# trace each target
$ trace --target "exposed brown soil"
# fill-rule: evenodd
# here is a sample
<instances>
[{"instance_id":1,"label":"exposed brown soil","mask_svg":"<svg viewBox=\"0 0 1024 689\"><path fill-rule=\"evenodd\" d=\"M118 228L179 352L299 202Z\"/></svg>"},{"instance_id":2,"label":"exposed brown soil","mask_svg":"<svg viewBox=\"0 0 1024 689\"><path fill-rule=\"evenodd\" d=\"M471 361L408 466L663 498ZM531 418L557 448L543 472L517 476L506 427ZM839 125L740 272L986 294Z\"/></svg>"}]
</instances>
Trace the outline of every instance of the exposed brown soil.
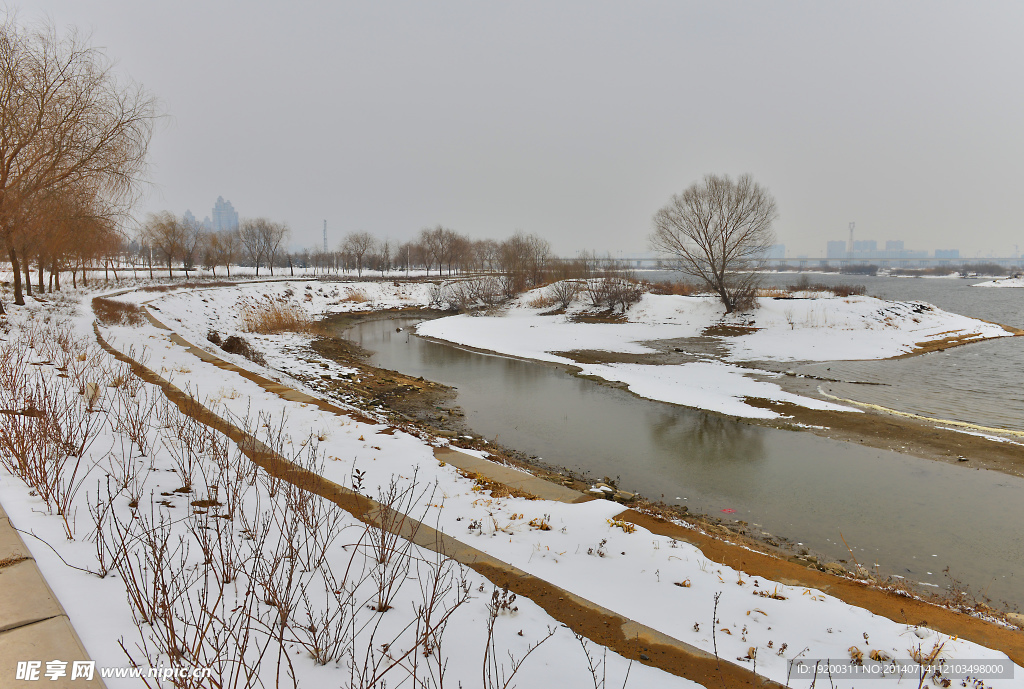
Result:
<instances>
[{"instance_id":1,"label":"exposed brown soil","mask_svg":"<svg viewBox=\"0 0 1024 689\"><path fill-rule=\"evenodd\" d=\"M747 335L757 332L760 328L752 326L723 324L725 323L718 323L704 329L702 336L718 336L733 337Z\"/></svg>"},{"instance_id":2,"label":"exposed brown soil","mask_svg":"<svg viewBox=\"0 0 1024 689\"><path fill-rule=\"evenodd\" d=\"M867 446L960 465L965 467L990 469L1016 476L1024 476L1024 453L1020 445L992 441L983 437L941 429L930 423L869 410L859 413L811 409L790 403L748 397L743 400L751 406L773 410L789 418L759 423L788 429L794 422L824 428L798 428L821 436L844 441L861 443Z\"/></svg>"},{"instance_id":3,"label":"exposed brown soil","mask_svg":"<svg viewBox=\"0 0 1024 689\"><path fill-rule=\"evenodd\" d=\"M552 354L570 359L581 364L631 363L656 365L665 363L663 354L658 353L642 354L615 352L600 350L574 350L572 351L556 351Z\"/></svg>"},{"instance_id":4,"label":"exposed brown soil","mask_svg":"<svg viewBox=\"0 0 1024 689\"><path fill-rule=\"evenodd\" d=\"M601 312L590 312L574 314L570 318L571 322L582 323L626 323L628 320L625 313L618 312L613 309Z\"/></svg>"},{"instance_id":5,"label":"exposed brown soil","mask_svg":"<svg viewBox=\"0 0 1024 689\"><path fill-rule=\"evenodd\" d=\"M892 358L901 359L937 351L942 351L954 347L982 341L981 333L970 333L958 332L945 338L915 343L915 347L912 351ZM1024 331L1005 325L997 324L1015 336L1024 335Z\"/></svg>"},{"instance_id":6,"label":"exposed brown soil","mask_svg":"<svg viewBox=\"0 0 1024 689\"><path fill-rule=\"evenodd\" d=\"M366 374L350 379L338 379L316 382L316 387L334 396L350 395L356 398L347 401L365 407L383 405L408 420L453 433L461 433L466 430L458 421L462 411L448 406L456 393L447 386L386 369L374 367L367 363L369 352L352 342L329 334L361 322L397 317L429 317L438 315L437 311L422 309L394 309L384 311L338 314L330 316L321 322L319 330L323 334L311 343L312 349L320 356L346 366L360 369Z\"/></svg>"}]
</instances>

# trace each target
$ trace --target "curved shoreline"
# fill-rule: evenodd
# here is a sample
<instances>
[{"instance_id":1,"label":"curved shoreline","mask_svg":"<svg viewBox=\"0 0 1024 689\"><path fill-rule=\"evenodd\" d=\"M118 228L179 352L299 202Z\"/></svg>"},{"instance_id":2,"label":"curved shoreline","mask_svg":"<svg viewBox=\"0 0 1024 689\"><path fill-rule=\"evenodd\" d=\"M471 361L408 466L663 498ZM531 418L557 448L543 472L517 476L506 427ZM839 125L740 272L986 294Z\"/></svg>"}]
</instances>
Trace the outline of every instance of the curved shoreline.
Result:
<instances>
[{"instance_id":1,"label":"curved shoreline","mask_svg":"<svg viewBox=\"0 0 1024 689\"><path fill-rule=\"evenodd\" d=\"M585 374L580 366L513 355L450 341L436 337L416 334L423 339L479 354L530 362L559 369L602 385L624 389L638 397L734 419L746 424L813 433L822 437L847 442L857 442L868 446L975 469L984 468L1019 477L1024 476L1024 454L1013 442L999 442L983 437L947 429L941 426L962 426L967 423L937 419L840 398L835 399L864 408L864 414L814 409L791 403L759 398L743 398L748 405L773 410L782 416L776 419L745 418L713 410L645 397L633 391L624 383ZM638 355L610 353L617 363L652 363L650 359L659 355ZM785 391L804 396L807 391L800 386L787 384L793 377L786 376L770 381ZM967 424L971 428L1020 436L1024 433ZM900 359L941 350L937 347L896 356L889 359ZM969 340L949 346L961 346L984 340ZM1024 335L1024 331L1017 330L1013 336ZM752 372L772 373L754 368ZM1016 330L1003 326L1009 333Z\"/></svg>"}]
</instances>

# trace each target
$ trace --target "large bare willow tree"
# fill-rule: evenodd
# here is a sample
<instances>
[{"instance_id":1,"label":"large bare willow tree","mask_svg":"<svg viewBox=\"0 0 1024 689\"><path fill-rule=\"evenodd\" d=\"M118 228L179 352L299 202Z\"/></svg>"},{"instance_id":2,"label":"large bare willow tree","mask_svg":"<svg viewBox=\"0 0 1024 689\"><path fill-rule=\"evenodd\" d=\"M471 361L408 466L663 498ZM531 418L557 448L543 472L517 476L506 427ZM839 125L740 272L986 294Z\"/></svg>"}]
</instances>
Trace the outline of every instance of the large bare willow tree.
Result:
<instances>
[{"instance_id":1,"label":"large bare willow tree","mask_svg":"<svg viewBox=\"0 0 1024 689\"><path fill-rule=\"evenodd\" d=\"M19 248L33 244L27 219L33 207L43 196L67 188L88 188L102 199L105 210L126 209L131 205L144 169L147 150L157 115L157 101L139 84L118 76L106 54L88 44L88 38L73 30L61 35L50 23L31 28L21 24L10 12L0 20L0 243L11 261L17 305L24 304L19 268L27 256L19 256Z\"/></svg>"},{"instance_id":2,"label":"large bare willow tree","mask_svg":"<svg viewBox=\"0 0 1024 689\"><path fill-rule=\"evenodd\" d=\"M756 269L763 264L767 252L776 239L771 225L778 215L774 198L749 175L743 175L734 181L728 176L706 175L702 181L692 185L680 194L673 195L669 203L655 214L650 242L653 248L676 259L679 270L700 280L721 299L727 313L754 306L759 277Z\"/></svg>"}]
</instances>

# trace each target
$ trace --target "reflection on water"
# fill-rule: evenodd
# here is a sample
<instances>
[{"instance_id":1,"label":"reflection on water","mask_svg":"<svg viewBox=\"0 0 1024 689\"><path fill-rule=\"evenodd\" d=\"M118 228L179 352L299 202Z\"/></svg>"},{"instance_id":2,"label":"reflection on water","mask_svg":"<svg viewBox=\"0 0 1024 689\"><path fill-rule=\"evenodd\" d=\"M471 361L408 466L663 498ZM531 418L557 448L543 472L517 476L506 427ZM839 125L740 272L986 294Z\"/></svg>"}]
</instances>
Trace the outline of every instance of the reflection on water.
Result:
<instances>
[{"instance_id":1,"label":"reflection on water","mask_svg":"<svg viewBox=\"0 0 1024 689\"><path fill-rule=\"evenodd\" d=\"M944 585L943 568L991 598L1024 604L1024 537L1017 525L1024 523L1024 480L900 455L801 433L747 425L725 417L642 399L623 390L576 377L551 366L471 352L415 337L408 330L416 321L397 319L364 323L345 331L345 336L374 352L373 364L456 387L468 426L485 437L541 458L548 464L586 472L592 476L620 477L620 487L713 515L728 507L737 511L731 516L795 540L836 559L849 559L839 535L843 533L861 563L879 563L883 572L904 575L908 579Z\"/></svg>"}]
</instances>

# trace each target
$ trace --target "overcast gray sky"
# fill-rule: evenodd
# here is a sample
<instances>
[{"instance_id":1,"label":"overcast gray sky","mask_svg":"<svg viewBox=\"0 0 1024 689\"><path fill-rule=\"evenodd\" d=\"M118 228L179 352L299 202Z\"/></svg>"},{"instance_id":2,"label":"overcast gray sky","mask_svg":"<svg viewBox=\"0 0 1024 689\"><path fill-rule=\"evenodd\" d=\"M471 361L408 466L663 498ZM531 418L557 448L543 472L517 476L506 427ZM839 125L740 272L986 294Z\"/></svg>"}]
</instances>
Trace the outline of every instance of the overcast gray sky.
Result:
<instances>
[{"instance_id":1,"label":"overcast gray sky","mask_svg":"<svg viewBox=\"0 0 1024 689\"><path fill-rule=\"evenodd\" d=\"M438 222L470 236L502 238L518 229L543 235L563 255L585 248L628 254L646 250L651 216L671 196L708 173L751 174L774 193L780 210L777 232L792 254L822 254L827 239L845 239L849 221L856 221L858 239L904 239L908 248L958 248L967 255L1011 255L1014 243L1024 246L1024 3L1018 2L508 2L277 2L40 0L19 5L22 21L49 16L59 25L86 28L122 69L161 98L170 117L153 138L151 190L139 211L167 209L207 216L218 194L230 200L242 216L264 215L290 223L295 245L318 245L325 218L332 246L354 229L402 240Z\"/></svg>"}]
</instances>

